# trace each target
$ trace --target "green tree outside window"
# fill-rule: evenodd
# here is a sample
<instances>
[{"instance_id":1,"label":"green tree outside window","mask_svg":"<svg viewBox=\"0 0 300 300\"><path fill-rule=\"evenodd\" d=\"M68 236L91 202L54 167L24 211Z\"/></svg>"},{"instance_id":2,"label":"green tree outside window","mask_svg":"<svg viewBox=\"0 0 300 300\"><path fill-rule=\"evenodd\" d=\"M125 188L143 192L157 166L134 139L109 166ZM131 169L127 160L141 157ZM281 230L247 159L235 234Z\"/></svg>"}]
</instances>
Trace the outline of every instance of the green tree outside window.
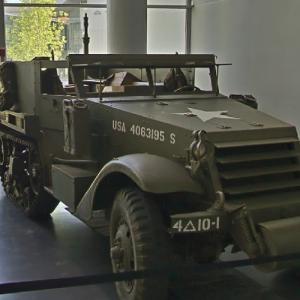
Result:
<instances>
[{"instance_id":1,"label":"green tree outside window","mask_svg":"<svg viewBox=\"0 0 300 300\"><path fill-rule=\"evenodd\" d=\"M64 24L68 16L63 12L57 12L54 7L20 7L18 16L10 16L9 21L10 25L7 30L8 52L8 57L13 60L17 60L26 61L38 56L45 56L50 57L52 49L56 60L62 57L64 48L66 41L64 34ZM32 3L55 4L57 0L21 0L20 3Z\"/></svg>"}]
</instances>

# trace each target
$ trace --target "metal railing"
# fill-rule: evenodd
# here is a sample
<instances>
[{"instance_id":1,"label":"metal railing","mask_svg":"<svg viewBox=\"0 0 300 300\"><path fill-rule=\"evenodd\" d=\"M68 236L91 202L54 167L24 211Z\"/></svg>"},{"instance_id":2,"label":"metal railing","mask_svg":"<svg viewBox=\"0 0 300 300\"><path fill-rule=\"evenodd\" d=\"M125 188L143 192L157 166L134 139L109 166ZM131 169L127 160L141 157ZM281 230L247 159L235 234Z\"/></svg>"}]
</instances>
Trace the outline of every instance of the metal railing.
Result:
<instances>
[{"instance_id":1,"label":"metal railing","mask_svg":"<svg viewBox=\"0 0 300 300\"><path fill-rule=\"evenodd\" d=\"M300 257L300 253L276 256L267 256L251 259L245 259L229 261L219 261L212 263L203 263L198 265L188 266L168 266L158 269L135 271L116 273L99 274L83 276L70 277L18 282L14 282L0 283L0 294L8 294L21 292L36 291L42 290L91 285L133 280L153 277L158 278L168 277L171 282L175 282L182 279L182 277L186 278L186 273L191 279L194 276L212 271L219 271L256 265L262 265L277 262L287 262L296 261L299 265Z\"/></svg>"}]
</instances>

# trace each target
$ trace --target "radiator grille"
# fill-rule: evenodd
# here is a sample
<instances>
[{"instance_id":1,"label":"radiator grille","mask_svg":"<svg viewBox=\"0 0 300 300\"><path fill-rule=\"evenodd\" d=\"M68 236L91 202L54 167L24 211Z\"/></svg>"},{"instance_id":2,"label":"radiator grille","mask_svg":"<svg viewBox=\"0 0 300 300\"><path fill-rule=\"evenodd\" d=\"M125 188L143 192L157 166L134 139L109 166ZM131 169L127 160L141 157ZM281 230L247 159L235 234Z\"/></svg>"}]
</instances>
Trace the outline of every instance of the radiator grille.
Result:
<instances>
[{"instance_id":1,"label":"radiator grille","mask_svg":"<svg viewBox=\"0 0 300 300\"><path fill-rule=\"evenodd\" d=\"M215 144L216 150L216 162L226 199L230 200L247 196L254 196L269 192L289 191L294 190L300 190L300 161L299 140L285 138L283 139L278 139L255 141L245 142L219 143Z\"/></svg>"}]
</instances>

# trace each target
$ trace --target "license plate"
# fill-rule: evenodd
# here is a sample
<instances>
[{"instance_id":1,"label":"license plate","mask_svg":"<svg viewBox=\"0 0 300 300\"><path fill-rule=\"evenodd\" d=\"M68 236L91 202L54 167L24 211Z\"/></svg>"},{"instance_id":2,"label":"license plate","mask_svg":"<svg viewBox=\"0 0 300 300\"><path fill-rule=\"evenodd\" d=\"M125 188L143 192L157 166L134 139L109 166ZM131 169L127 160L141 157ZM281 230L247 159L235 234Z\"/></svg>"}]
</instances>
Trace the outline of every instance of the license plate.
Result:
<instances>
[{"instance_id":1,"label":"license plate","mask_svg":"<svg viewBox=\"0 0 300 300\"><path fill-rule=\"evenodd\" d=\"M217 232L221 230L221 221L222 221L220 216L207 216L209 217L188 218L184 218L176 217L172 218L171 227L171 231L175 233L192 233L199 232L203 233L208 232Z\"/></svg>"}]
</instances>

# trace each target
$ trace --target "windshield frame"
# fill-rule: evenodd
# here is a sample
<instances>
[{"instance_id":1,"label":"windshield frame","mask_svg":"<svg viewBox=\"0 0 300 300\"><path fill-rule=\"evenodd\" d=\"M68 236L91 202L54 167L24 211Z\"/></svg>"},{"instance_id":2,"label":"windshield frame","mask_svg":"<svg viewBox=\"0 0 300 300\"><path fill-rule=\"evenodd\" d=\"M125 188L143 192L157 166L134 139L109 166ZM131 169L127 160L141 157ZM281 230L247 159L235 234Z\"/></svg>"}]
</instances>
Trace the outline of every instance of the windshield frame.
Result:
<instances>
[{"instance_id":1,"label":"windshield frame","mask_svg":"<svg viewBox=\"0 0 300 300\"><path fill-rule=\"evenodd\" d=\"M188 55L176 54L172 55L166 54L126 54L122 55L116 54L91 54L87 55L81 54L70 54L67 59L71 79L73 84L75 84L75 90L78 98L91 98L91 96L87 94L84 88L84 81L88 76L89 72L96 73L100 86L99 97L101 101L106 98L105 94L102 93L101 84L101 78L111 69L120 69L126 71L133 69L145 70L149 86L152 90L152 96L155 98L160 95L157 90L156 77L156 73L158 69L166 69L177 68L192 69L193 76L192 81L192 85L195 86L195 70L198 68L205 68L209 69L209 73L212 91L203 91L204 94L219 94L218 77L218 70L219 64L216 64L216 59L215 55L209 54L194 54ZM166 93L166 95L178 95L173 92ZM117 93L116 97L120 98L123 96ZM114 97L111 94L107 97ZM128 96L125 92L124 97ZM135 96L143 96L141 95L132 95ZM189 94L197 94L196 92ZM145 96L149 96L149 94L145 94Z\"/></svg>"}]
</instances>

